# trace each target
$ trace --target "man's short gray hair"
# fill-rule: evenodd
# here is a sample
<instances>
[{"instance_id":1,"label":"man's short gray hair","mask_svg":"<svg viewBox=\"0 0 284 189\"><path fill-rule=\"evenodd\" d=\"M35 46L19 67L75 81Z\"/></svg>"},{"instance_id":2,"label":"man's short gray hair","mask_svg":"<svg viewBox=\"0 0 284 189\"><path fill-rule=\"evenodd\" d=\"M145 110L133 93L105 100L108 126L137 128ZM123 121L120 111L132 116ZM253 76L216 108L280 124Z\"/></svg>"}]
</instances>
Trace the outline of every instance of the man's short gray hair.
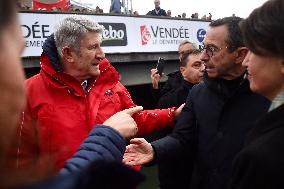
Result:
<instances>
[{"instance_id":1,"label":"man's short gray hair","mask_svg":"<svg viewBox=\"0 0 284 189\"><path fill-rule=\"evenodd\" d=\"M195 50L196 48L197 50L197 45L195 43L188 40L184 40L180 42L179 47L179 48L184 45L187 44L191 44Z\"/></svg>"},{"instance_id":2,"label":"man's short gray hair","mask_svg":"<svg viewBox=\"0 0 284 189\"><path fill-rule=\"evenodd\" d=\"M75 51L79 52L80 45L79 45L81 40L85 34L89 32L102 33L104 29L104 27L96 22L93 21L85 17L77 16L71 16L62 20L55 28L55 32L54 34L56 46L60 57L62 57L62 48L66 46L67 46L74 49Z\"/></svg>"}]
</instances>

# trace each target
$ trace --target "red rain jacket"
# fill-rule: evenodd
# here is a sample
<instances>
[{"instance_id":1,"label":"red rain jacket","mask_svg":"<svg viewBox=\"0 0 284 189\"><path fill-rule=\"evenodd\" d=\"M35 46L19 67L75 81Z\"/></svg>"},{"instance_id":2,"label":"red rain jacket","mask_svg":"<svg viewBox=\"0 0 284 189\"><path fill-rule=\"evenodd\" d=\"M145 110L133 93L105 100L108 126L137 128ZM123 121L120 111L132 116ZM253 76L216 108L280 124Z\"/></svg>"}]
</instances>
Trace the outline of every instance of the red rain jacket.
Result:
<instances>
[{"instance_id":1,"label":"red rain jacket","mask_svg":"<svg viewBox=\"0 0 284 189\"><path fill-rule=\"evenodd\" d=\"M97 124L101 124L112 115L120 111L131 107L136 106L127 90L118 80L119 76L118 72L110 64L106 58L100 64L100 75L96 80L90 81L86 93L82 88L81 83L73 77L67 74L55 70L46 54L42 54L41 59L41 72L26 81L26 87L28 98L27 105L22 117L19 127L16 145L13 150L17 160L17 166L22 167L40 158L48 158L58 170L63 167L66 160L73 155L92 129ZM133 116L138 126L138 135L143 135L148 134L155 130L168 126L173 126L174 112L175 108L171 108L160 110L145 110Z\"/></svg>"}]
</instances>

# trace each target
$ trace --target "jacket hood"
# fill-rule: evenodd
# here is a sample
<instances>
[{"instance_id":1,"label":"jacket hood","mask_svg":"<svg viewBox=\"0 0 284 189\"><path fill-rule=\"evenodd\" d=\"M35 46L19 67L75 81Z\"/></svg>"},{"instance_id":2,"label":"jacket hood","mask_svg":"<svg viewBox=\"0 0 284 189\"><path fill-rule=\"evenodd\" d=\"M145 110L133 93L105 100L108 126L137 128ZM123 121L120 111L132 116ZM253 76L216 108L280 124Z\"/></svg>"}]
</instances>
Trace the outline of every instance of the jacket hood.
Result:
<instances>
[{"instance_id":1,"label":"jacket hood","mask_svg":"<svg viewBox=\"0 0 284 189\"><path fill-rule=\"evenodd\" d=\"M77 79L70 75L64 72L60 61L55 42L53 33L52 35L48 37L44 43L43 48L43 52L40 57L41 71L43 77L45 77L45 81L47 81L51 84L57 87L64 88L68 88L74 91L77 91L78 94L84 95L83 88L82 90L81 84ZM100 61L99 70L100 68L100 75L96 78L89 78L90 84L88 89L93 87L94 84L105 84L110 88L118 82L119 78L119 74L106 58L105 58Z\"/></svg>"},{"instance_id":2,"label":"jacket hood","mask_svg":"<svg viewBox=\"0 0 284 189\"><path fill-rule=\"evenodd\" d=\"M63 71L62 66L60 63L60 61L56 46L54 36L54 34L53 34L49 36L45 41L42 48L43 49L43 53L47 55L50 61L50 62L56 71L62 72Z\"/></svg>"}]
</instances>

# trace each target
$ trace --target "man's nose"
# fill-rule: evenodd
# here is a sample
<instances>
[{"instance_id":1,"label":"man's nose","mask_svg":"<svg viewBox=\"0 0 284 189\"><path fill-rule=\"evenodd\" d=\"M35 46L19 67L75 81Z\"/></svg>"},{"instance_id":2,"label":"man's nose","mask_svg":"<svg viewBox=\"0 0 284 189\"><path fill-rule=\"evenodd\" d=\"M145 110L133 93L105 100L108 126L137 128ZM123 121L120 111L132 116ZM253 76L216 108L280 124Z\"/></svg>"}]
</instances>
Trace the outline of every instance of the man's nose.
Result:
<instances>
[{"instance_id":1,"label":"man's nose","mask_svg":"<svg viewBox=\"0 0 284 189\"><path fill-rule=\"evenodd\" d=\"M101 60L102 59L106 58L105 57L105 55L101 47L99 47L96 53L96 58Z\"/></svg>"},{"instance_id":2,"label":"man's nose","mask_svg":"<svg viewBox=\"0 0 284 189\"><path fill-rule=\"evenodd\" d=\"M204 60L204 63L210 59L210 58L207 54L205 50L203 51L202 52L200 58L203 62Z\"/></svg>"},{"instance_id":3,"label":"man's nose","mask_svg":"<svg viewBox=\"0 0 284 189\"><path fill-rule=\"evenodd\" d=\"M205 63L202 63L201 68L200 66L200 71L203 72L205 71Z\"/></svg>"},{"instance_id":4,"label":"man's nose","mask_svg":"<svg viewBox=\"0 0 284 189\"><path fill-rule=\"evenodd\" d=\"M248 65L250 53L250 51L248 51L242 63L243 68L244 67L247 67Z\"/></svg>"}]
</instances>

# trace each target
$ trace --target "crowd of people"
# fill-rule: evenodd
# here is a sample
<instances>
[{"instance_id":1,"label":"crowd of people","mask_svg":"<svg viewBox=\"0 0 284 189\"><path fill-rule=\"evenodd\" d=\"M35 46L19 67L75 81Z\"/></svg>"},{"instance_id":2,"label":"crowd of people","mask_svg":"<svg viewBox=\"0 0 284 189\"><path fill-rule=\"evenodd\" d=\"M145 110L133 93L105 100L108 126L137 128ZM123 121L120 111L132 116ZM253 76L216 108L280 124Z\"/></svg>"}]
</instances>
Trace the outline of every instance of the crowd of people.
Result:
<instances>
[{"instance_id":1,"label":"crowd of people","mask_svg":"<svg viewBox=\"0 0 284 189\"><path fill-rule=\"evenodd\" d=\"M235 16L218 19L211 22L201 48L189 41L183 41L178 48L179 56L179 70L168 75L166 85L160 86L160 79L164 76L155 69L151 70L153 93L157 101L157 109L145 110L133 102L128 91L119 81L118 73L105 56L101 46L101 34L103 27L95 21L77 15L65 17L56 27L55 32L45 40L40 60L41 66L40 73L26 80L21 65L21 53L24 47L17 14L17 0L0 0L0 89L0 127L2 135L0 142L0 188L55 188L66 189L89 188L134 188L145 179L139 172L141 165L158 164L160 189L180 188L189 189L274 189L283 187L284 153L284 126L282 117L284 109L284 34L283 20L284 2L280 0L269 0L254 10L245 20ZM159 139L150 143L142 138L134 138L165 128L169 129ZM167 13L159 7L159 1L155 0L155 8L150 14L162 15Z\"/></svg>"},{"instance_id":2,"label":"crowd of people","mask_svg":"<svg viewBox=\"0 0 284 189\"><path fill-rule=\"evenodd\" d=\"M110 7L109 11L105 11L101 8L98 6L95 7L95 9L80 7L72 4L70 4L68 11L73 12L91 13L98 14L121 14L138 16L144 14L138 14L140 13L136 10L132 12L132 10L128 10L124 7L123 3L119 0L111 0ZM189 17L186 16L186 12L175 16L172 16L171 10L169 10L165 11L165 10L160 8L160 0L154 0L154 2L155 8L144 15L153 16L162 16L179 18L188 19L201 20L212 21L212 16L210 12L208 15L204 15L200 18L198 13L194 13ZM25 3L20 0L18 2L19 9L21 10L25 10L25 11L29 10L33 10L32 6ZM36 10L46 11L52 11L59 12L64 11L59 7L53 7L49 10L45 8L38 9Z\"/></svg>"}]
</instances>

